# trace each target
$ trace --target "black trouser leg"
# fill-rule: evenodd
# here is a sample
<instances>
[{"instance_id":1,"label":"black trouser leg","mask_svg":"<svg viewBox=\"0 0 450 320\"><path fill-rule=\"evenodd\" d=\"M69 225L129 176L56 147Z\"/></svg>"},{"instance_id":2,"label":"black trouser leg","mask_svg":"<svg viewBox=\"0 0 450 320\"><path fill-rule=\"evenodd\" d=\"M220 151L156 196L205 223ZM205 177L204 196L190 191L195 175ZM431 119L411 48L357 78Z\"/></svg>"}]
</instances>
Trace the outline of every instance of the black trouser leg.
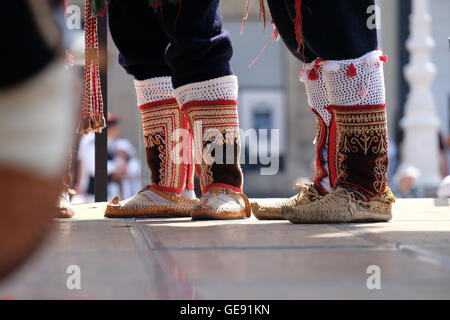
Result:
<instances>
[{"instance_id":1,"label":"black trouser leg","mask_svg":"<svg viewBox=\"0 0 450 320\"><path fill-rule=\"evenodd\" d=\"M367 24L370 14L366 12L368 7L374 5L374 0L335 0L331 1L319 0L303 0L301 9L302 13L302 27L305 49L305 62L309 63L319 57L329 60L341 60L357 58L371 51L376 50L378 46L376 29L370 29ZM297 58L302 59L301 51L297 52L298 44L295 37L295 0L268 0L269 7L275 24L283 40L288 48Z\"/></svg>"},{"instance_id":2,"label":"black trouser leg","mask_svg":"<svg viewBox=\"0 0 450 320\"><path fill-rule=\"evenodd\" d=\"M180 5L165 4L159 12L148 6L147 0L111 0L109 7L111 34L120 52L119 62L127 71L139 80L171 74L174 88L190 83L204 81L232 74L230 62L233 53L230 36L227 31L222 29L222 19L219 7L219 0L183 0Z\"/></svg>"},{"instance_id":3,"label":"black trouser leg","mask_svg":"<svg viewBox=\"0 0 450 320\"><path fill-rule=\"evenodd\" d=\"M138 80L144 80L156 77L168 76L172 75L172 70L166 62L165 55L166 49L169 45L169 41L161 26L154 9L150 7L147 0L109 0L109 25L112 38L119 51L119 64L130 74Z\"/></svg>"}]
</instances>

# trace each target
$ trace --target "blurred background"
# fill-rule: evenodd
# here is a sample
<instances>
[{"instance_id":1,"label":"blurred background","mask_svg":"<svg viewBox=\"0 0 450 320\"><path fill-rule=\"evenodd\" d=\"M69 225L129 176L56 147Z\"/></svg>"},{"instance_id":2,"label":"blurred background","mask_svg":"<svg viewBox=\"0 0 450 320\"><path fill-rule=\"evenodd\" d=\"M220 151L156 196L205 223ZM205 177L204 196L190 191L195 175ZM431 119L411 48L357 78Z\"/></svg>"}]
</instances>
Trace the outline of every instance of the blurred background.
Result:
<instances>
[{"instance_id":1,"label":"blurred background","mask_svg":"<svg viewBox=\"0 0 450 320\"><path fill-rule=\"evenodd\" d=\"M419 2L415 8L411 0L377 0L381 22L379 33L380 46L390 59L385 67L388 118L390 133L390 184L397 197L424 197L449 196L449 182L443 182L445 177L449 175L450 161L449 143L450 103L450 54L449 49L450 23L448 16L450 9L450 0L431 0L422 2L427 4L428 16ZM256 1L251 1L249 16L242 35L240 31L245 8L245 0L222 0L222 9L225 27L231 34L235 47L232 65L240 83L239 103L241 128L279 129L279 141L272 139L270 143L277 143L280 153L278 174L271 176L260 175L260 164L243 165L245 177L245 193L251 197L285 197L293 194L293 187L299 178L311 179L313 174L315 120L309 108L304 87L297 79L303 65L291 56L281 41L270 41L273 30L269 22L264 30L259 18L259 7ZM114 127L109 134L112 156L124 160L111 165L108 170L127 173L128 182L109 185L108 198L119 192L124 196L131 194L150 181L145 159L144 148L133 80L117 63L118 52L110 37L108 43L108 109ZM73 184L79 195L72 199L76 202L93 201L93 197L86 196L93 163L92 145L93 137L83 137L76 148ZM68 46L76 67L81 67L83 51L83 29L74 29L67 32ZM254 145L248 145L244 155L256 151ZM84 7L82 0L72 0L68 3ZM414 23L415 34L410 33L410 22ZM414 10L417 15L414 21L409 20ZM264 48L263 54L248 68Z\"/></svg>"}]
</instances>

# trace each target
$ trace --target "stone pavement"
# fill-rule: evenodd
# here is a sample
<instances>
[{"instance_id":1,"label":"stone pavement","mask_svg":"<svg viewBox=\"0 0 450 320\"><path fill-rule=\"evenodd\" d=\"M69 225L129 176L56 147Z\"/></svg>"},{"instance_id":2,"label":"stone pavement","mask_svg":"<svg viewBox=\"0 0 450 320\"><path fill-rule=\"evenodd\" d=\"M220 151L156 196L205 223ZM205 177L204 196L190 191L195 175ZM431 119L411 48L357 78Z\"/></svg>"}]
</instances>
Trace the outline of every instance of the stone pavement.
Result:
<instances>
[{"instance_id":1,"label":"stone pavement","mask_svg":"<svg viewBox=\"0 0 450 320\"><path fill-rule=\"evenodd\" d=\"M297 225L284 221L259 221L253 218L243 221L207 221L193 222L186 218L173 219L117 220L103 218L104 203L75 206L77 214L73 219L55 221L55 230L47 243L31 261L0 285L0 298L13 299L248 299L367 299L450 298L450 208L448 199L399 199L394 206L394 220L388 223L362 224ZM69 290L65 284L72 274L65 273L70 265L79 266L81 274L81 290ZM373 265L380 267L381 289L368 290L367 280L372 274L367 273L368 267Z\"/></svg>"}]
</instances>

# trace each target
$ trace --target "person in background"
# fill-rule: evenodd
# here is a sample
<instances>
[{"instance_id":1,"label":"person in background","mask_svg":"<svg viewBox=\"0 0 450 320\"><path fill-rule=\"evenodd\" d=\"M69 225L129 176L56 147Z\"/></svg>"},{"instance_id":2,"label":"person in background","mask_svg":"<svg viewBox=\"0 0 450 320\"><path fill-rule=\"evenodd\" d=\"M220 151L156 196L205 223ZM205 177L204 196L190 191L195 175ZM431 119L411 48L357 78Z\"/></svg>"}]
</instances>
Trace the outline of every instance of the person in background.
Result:
<instances>
[{"instance_id":1,"label":"person in background","mask_svg":"<svg viewBox=\"0 0 450 320\"><path fill-rule=\"evenodd\" d=\"M441 182L438 188L437 194L438 198L450 198L450 175L448 176L446 176Z\"/></svg>"},{"instance_id":2,"label":"person in background","mask_svg":"<svg viewBox=\"0 0 450 320\"><path fill-rule=\"evenodd\" d=\"M424 193L416 186L416 182L420 175L420 171L416 167L409 165L401 165L397 171L394 177L394 182L392 191L397 198L419 198L424 197Z\"/></svg>"},{"instance_id":3,"label":"person in background","mask_svg":"<svg viewBox=\"0 0 450 320\"><path fill-rule=\"evenodd\" d=\"M118 166L124 169L113 180L117 185L117 190L114 192L124 198L129 198L138 192L141 188L140 178L141 174L141 166L136 154L136 150L129 140L121 138L114 141L111 147L114 154L114 158Z\"/></svg>"},{"instance_id":4,"label":"person in background","mask_svg":"<svg viewBox=\"0 0 450 320\"><path fill-rule=\"evenodd\" d=\"M136 157L136 153L135 149L127 139L119 138L121 133L119 118L114 114L108 114L107 124L108 128L107 132L108 138L107 151L108 163L107 161L108 179L108 202L117 194L126 195L133 194L139 190L140 164ZM95 134L84 135L80 140L78 155L78 181L75 187L76 195L73 196L72 203L87 203L95 201Z\"/></svg>"},{"instance_id":5,"label":"person in background","mask_svg":"<svg viewBox=\"0 0 450 320\"><path fill-rule=\"evenodd\" d=\"M439 144L439 155L440 173L442 177L447 177L445 176L449 175L449 170L447 156L447 148L448 150L447 140L446 142L443 135L440 131L439 134L439 138L438 136Z\"/></svg>"}]
</instances>

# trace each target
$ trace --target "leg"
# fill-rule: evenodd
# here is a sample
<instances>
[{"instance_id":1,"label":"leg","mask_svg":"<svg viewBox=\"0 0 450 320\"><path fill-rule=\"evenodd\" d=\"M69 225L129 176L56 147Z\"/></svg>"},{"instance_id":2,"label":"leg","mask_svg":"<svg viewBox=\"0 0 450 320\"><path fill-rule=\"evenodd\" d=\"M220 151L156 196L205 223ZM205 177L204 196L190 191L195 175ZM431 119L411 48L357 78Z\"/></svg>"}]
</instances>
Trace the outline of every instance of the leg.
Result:
<instances>
[{"instance_id":1,"label":"leg","mask_svg":"<svg viewBox=\"0 0 450 320\"><path fill-rule=\"evenodd\" d=\"M302 16L303 36L305 44L306 50L310 52L315 56L328 60L341 60L358 58L371 51L376 50L378 46L376 29L369 29L367 26L367 20L370 15L366 13L368 7L375 4L374 0L338 0L334 1L312 0L303 0L301 8ZM294 6L297 0L284 0L291 21L294 21L296 15ZM307 59L307 63L313 61Z\"/></svg>"},{"instance_id":2,"label":"leg","mask_svg":"<svg viewBox=\"0 0 450 320\"><path fill-rule=\"evenodd\" d=\"M313 52L305 41L304 46L299 49L299 44L296 39L295 25L291 10L294 10L293 0L267 0L267 1L273 21L284 43L291 53L299 60L303 60L303 50L305 63L310 63L319 57ZM295 12L294 17L295 19Z\"/></svg>"},{"instance_id":3,"label":"leg","mask_svg":"<svg viewBox=\"0 0 450 320\"><path fill-rule=\"evenodd\" d=\"M292 54L299 60L305 60L306 64L301 81L305 83L309 106L311 107L316 119L316 137L315 142L316 150L315 171L314 184L300 186L300 192L296 195L286 200L260 205L257 203L252 203L252 209L253 213L257 218L262 220L269 219L284 219L282 212L282 207L295 207L307 204L319 199L331 189L329 181L327 154L328 141L327 137L328 133L328 129L331 119L331 113L326 109L329 105L326 88L323 79L322 70L318 69L316 73L316 79L309 79L308 75L308 71L312 69L314 62L318 57L308 45L308 41L303 42L304 48L300 47L296 39L294 19L295 18L294 5L294 1L290 0L285 1L273 0L268 0L269 5L272 18L282 39Z\"/></svg>"},{"instance_id":4,"label":"leg","mask_svg":"<svg viewBox=\"0 0 450 320\"><path fill-rule=\"evenodd\" d=\"M189 216L188 212L196 201L193 189L193 165L188 165L186 160L190 155L191 150L187 145L190 138L187 132L187 121L185 120L174 96L171 78L172 70L166 62L165 54L169 41L157 17L158 15L146 0L133 1L123 0L112 0L109 5L109 13L111 34L120 52L119 62L127 72L134 76L138 103L141 113L143 132L146 149L147 162L151 173L151 185L146 187L140 192L129 199L122 201L117 197L108 205L104 215L111 217L176 216ZM184 161L178 161L174 158L175 154ZM182 143L186 148L179 148Z\"/></svg>"},{"instance_id":5,"label":"leg","mask_svg":"<svg viewBox=\"0 0 450 320\"><path fill-rule=\"evenodd\" d=\"M132 1L120 0L110 0L108 8L109 18L109 26L112 38L119 51L119 64L131 75L137 80L145 80L158 77L172 76L172 70L167 64L165 60L165 52L169 44L169 40L161 28L153 8L151 8L146 0L136 0Z\"/></svg>"},{"instance_id":6,"label":"leg","mask_svg":"<svg viewBox=\"0 0 450 320\"><path fill-rule=\"evenodd\" d=\"M301 223L368 221L386 221L391 219L391 205L393 198L387 186L387 170L388 166L387 147L387 134L383 64L387 59L377 49L377 39L376 30L367 28L366 24L368 16L366 12L368 6L374 5L374 0L335 1L324 6L323 2L304 0L302 5L304 41L321 59L316 60L312 66L308 66L304 77L305 81L320 82L325 87L329 106L325 109L331 114L331 119L324 119L327 126L327 141L326 151L329 181L332 188L331 192L319 200L303 206L284 208L283 212L292 222ZM318 96L314 92L310 96ZM295 11L291 9L291 16Z\"/></svg>"},{"instance_id":7,"label":"leg","mask_svg":"<svg viewBox=\"0 0 450 320\"><path fill-rule=\"evenodd\" d=\"M222 19L219 7L219 0L182 0L180 6L166 5L163 10L163 14L157 16L160 20L161 24L170 40L166 55L168 64L173 70L173 84L175 89L184 85L205 81L220 77L229 76L233 74L231 69L230 62L233 52L230 35L226 30L222 29Z\"/></svg>"},{"instance_id":8,"label":"leg","mask_svg":"<svg viewBox=\"0 0 450 320\"><path fill-rule=\"evenodd\" d=\"M228 33L222 29L222 18L220 14L218 0L182 0L182 6L167 6L161 19L162 24L171 41L167 53L167 61L174 71L172 79L175 90L175 96L189 122L196 146L194 155L203 195L202 199L191 212L192 218L208 218L223 219L242 218L250 214L249 202L242 193L243 178L239 163L239 153L240 149L237 104L238 85L236 77L232 75L230 64L232 53L231 41Z\"/></svg>"}]
</instances>

